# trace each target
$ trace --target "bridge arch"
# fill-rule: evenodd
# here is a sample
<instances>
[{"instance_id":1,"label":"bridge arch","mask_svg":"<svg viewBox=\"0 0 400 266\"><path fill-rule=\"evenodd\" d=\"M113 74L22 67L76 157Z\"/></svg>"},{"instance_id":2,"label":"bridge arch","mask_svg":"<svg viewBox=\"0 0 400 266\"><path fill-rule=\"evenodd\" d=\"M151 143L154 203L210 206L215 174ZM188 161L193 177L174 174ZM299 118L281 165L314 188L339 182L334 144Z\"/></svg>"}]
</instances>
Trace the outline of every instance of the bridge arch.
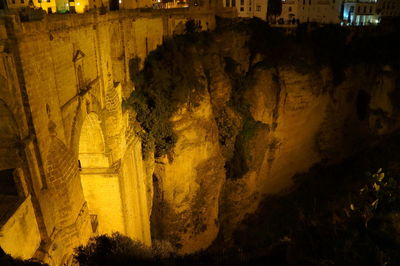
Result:
<instances>
[{"instance_id":1,"label":"bridge arch","mask_svg":"<svg viewBox=\"0 0 400 266\"><path fill-rule=\"evenodd\" d=\"M124 219L120 188L119 173L115 167L111 167L111 161L107 152L105 142L103 131L99 117L94 111L85 116L80 132L78 148L78 162L80 166L80 174L84 197L87 203L91 220L93 233L98 233L102 234L117 231L124 233L125 231Z\"/></svg>"}]
</instances>

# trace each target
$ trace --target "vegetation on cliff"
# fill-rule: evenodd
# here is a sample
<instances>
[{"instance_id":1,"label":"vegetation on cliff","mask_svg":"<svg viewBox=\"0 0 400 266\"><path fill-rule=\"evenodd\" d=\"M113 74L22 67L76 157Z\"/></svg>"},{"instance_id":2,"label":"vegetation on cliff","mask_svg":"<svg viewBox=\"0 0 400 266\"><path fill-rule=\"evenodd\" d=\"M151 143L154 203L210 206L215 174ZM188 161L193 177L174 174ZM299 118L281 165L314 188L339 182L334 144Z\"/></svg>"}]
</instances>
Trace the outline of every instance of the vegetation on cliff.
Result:
<instances>
[{"instance_id":1,"label":"vegetation on cliff","mask_svg":"<svg viewBox=\"0 0 400 266\"><path fill-rule=\"evenodd\" d=\"M169 153L176 142L176 136L173 131L169 120L172 116L182 105L186 105L188 109L198 104L205 89L204 82L204 78L198 76L199 70L195 67L200 67L201 55L199 51L210 40L210 36L207 32L199 33L195 32L198 28L189 20L186 30L187 34L183 36L177 36L170 40L165 41L163 45L149 54L144 63L143 69L140 71L140 59L134 58L130 60L130 72L132 80L135 85L135 90L125 104L133 107L137 114L136 118L141 125L144 131L141 135L144 155L145 157L149 152L154 151L156 158Z\"/></svg>"},{"instance_id":2,"label":"vegetation on cliff","mask_svg":"<svg viewBox=\"0 0 400 266\"><path fill-rule=\"evenodd\" d=\"M390 65L396 68L399 64L400 58L397 48L400 44L398 39L375 28L369 28L364 31L351 30L336 26L314 27L310 25L300 25L294 34L286 35L278 29L269 28L267 24L260 20L225 20L221 19L216 30L212 32L197 32L199 29L196 23L189 21L186 26L186 34L167 40L147 57L142 67L139 58L130 59L130 73L136 89L126 102L127 106L132 106L137 113L137 120L141 124L144 156L150 151L154 151L156 158L171 153L177 140L170 121L174 113L184 106L188 108L195 106L210 87L210 73L216 63L214 55L223 56L225 74L230 78L232 86L228 106L241 116L242 123L237 124L224 106L214 106L216 120L219 128L220 140L227 162L233 158L235 147L241 149L241 143L235 144L237 134L247 134L245 125L254 124L248 110L249 104L244 96L247 90L253 86L253 76L257 69L275 69L275 78L278 86L280 81L279 67L292 67L299 73L314 73L318 75L323 66L329 66L333 74L333 86L339 85L345 78L344 70L348 65L369 64L373 67L379 65ZM249 62L238 62L218 45L217 39L224 38L230 34L236 34L242 38L247 38L246 47L250 53ZM248 64L248 69L244 71L242 67L244 63Z\"/></svg>"},{"instance_id":3,"label":"vegetation on cliff","mask_svg":"<svg viewBox=\"0 0 400 266\"><path fill-rule=\"evenodd\" d=\"M131 75L137 89L126 102L137 111L137 119L144 130L142 134L144 152L155 151L156 157L172 154L177 138L174 132L172 118L183 107L189 109L196 106L204 95L208 93L218 129L220 147L225 160L226 176L236 181L257 168L254 147L264 145L263 150L273 151L279 148L279 140L272 136L278 125L280 95L285 85L281 73L288 69L297 75L321 81L321 69L329 69L329 81L324 84L311 85L310 94L331 95L332 106L338 101L347 101L356 115L354 120L367 121L371 113L378 113L382 119L392 120L381 108L369 109L370 101L369 89L358 85L344 86L344 80L353 81L346 70L363 64L366 75L377 76L389 69L400 69L399 37L376 28L350 29L331 26L319 28L314 25L302 25L291 35L287 36L278 29L272 29L260 20L221 20L216 32L196 33L192 29L189 35L179 36L167 41L147 58L142 70L138 59L131 60ZM266 199L256 214L249 217L236 232L232 241L224 239L222 235L208 251L181 259L196 264L220 265L221 260L230 266L242 262L267 260L279 265L364 265L371 261L377 264L390 264L398 258L394 251L400 246L396 237L398 213L399 172L383 162L370 163L378 157L376 153L372 152L366 157L329 167L323 164L304 175L298 177L297 190L289 195ZM268 95L273 103L268 111L268 120L256 119L251 110L249 92L253 92L257 75L265 69L272 75L271 87L264 89L271 91ZM224 85L230 89L217 93L214 72L218 72L217 80L229 80ZM335 89L347 90L344 99L336 99ZM397 76L397 87L392 93L397 100L400 82ZM332 151L328 140L324 144L317 143L318 149L327 144L328 153ZM274 152L270 152L265 159L269 161L274 161ZM381 166L387 176L381 179L382 172L376 173ZM359 165L360 160L370 162ZM368 175L363 174L364 170L371 171ZM331 131L337 128L326 126ZM239 46L232 49L232 43Z\"/></svg>"},{"instance_id":4,"label":"vegetation on cliff","mask_svg":"<svg viewBox=\"0 0 400 266\"><path fill-rule=\"evenodd\" d=\"M329 166L319 165L309 171L296 177L298 187L295 192L285 196L266 198L257 213L249 216L235 234L234 246L242 250L250 260L267 260L277 265L397 265L400 258L398 251L400 247L400 177L399 153L400 149L399 134L379 142L373 147L339 164Z\"/></svg>"},{"instance_id":5,"label":"vegetation on cliff","mask_svg":"<svg viewBox=\"0 0 400 266\"><path fill-rule=\"evenodd\" d=\"M5 266L48 266L47 264L43 264L34 260L35 259L25 260L17 259L13 258L9 255L5 253L1 247L0 248L0 265Z\"/></svg>"}]
</instances>

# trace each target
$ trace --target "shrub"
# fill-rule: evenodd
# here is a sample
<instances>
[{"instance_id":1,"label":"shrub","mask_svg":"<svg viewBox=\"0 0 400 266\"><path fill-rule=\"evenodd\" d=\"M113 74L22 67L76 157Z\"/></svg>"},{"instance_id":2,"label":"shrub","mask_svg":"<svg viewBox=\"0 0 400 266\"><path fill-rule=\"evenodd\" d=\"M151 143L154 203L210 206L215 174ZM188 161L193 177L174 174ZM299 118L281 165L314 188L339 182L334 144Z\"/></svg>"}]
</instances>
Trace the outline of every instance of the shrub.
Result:
<instances>
[{"instance_id":1,"label":"shrub","mask_svg":"<svg viewBox=\"0 0 400 266\"><path fill-rule=\"evenodd\" d=\"M169 121L174 112L178 110L181 105L186 104L189 108L197 105L201 98L204 86L202 79L199 75L198 71L195 67L199 56L197 51L192 42L185 36L176 36L174 39L166 41L161 47L149 54L145 61L143 70L139 71L140 60L134 58L130 60L130 73L136 89L128 100L126 105L133 107L137 114L137 120L141 125L144 130L142 136L143 152L144 156L154 148L155 156L159 157L169 153L176 143L176 136L173 131L171 122Z\"/></svg>"},{"instance_id":2,"label":"shrub","mask_svg":"<svg viewBox=\"0 0 400 266\"><path fill-rule=\"evenodd\" d=\"M105 235L101 235L90 239L88 245L79 247L75 249L74 259L82 266L97 265L148 265L152 258L152 250L139 241L133 240L126 236L114 232L111 236Z\"/></svg>"}]
</instances>

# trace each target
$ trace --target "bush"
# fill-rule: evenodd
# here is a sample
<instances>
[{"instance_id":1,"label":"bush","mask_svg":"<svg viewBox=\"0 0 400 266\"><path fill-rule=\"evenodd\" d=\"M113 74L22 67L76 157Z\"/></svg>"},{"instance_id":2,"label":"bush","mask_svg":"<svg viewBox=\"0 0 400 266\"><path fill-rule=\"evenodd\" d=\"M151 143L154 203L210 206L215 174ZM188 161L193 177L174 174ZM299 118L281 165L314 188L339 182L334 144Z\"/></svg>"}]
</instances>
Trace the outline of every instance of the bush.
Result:
<instances>
[{"instance_id":1,"label":"bush","mask_svg":"<svg viewBox=\"0 0 400 266\"><path fill-rule=\"evenodd\" d=\"M204 78L200 76L196 67L201 62L198 50L199 47L206 45L203 36L207 33L192 33L189 35L181 35L167 41L155 51L151 52L145 61L143 70L139 71L140 60L137 58L130 59L130 72L131 78L135 85L135 90L126 102L126 105L134 108L137 114L137 120L141 125L144 130L144 134L141 134L142 139L143 153L145 157L154 147L155 156L158 157L168 154L172 149L176 142L176 136L172 129L172 125L170 121L171 116L184 104L189 108L197 105L201 99L205 86Z\"/></svg>"},{"instance_id":2,"label":"bush","mask_svg":"<svg viewBox=\"0 0 400 266\"><path fill-rule=\"evenodd\" d=\"M5 253L1 247L0 248L0 265L3 266L48 266L47 264L43 264L39 262L37 262L31 259L29 260L14 259L9 255Z\"/></svg>"},{"instance_id":3,"label":"bush","mask_svg":"<svg viewBox=\"0 0 400 266\"><path fill-rule=\"evenodd\" d=\"M105 235L101 235L90 239L88 245L79 247L75 249L74 259L82 266L97 265L148 265L152 260L152 250L139 241L133 240L126 236L114 232L111 236Z\"/></svg>"}]
</instances>

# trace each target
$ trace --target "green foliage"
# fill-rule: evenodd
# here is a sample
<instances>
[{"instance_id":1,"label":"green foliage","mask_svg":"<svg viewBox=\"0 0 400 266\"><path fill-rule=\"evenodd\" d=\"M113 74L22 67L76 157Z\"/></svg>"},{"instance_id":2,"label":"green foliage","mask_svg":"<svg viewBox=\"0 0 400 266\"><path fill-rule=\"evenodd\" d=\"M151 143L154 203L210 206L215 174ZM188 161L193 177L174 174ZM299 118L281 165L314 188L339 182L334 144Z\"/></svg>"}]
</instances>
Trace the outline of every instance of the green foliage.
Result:
<instances>
[{"instance_id":1,"label":"green foliage","mask_svg":"<svg viewBox=\"0 0 400 266\"><path fill-rule=\"evenodd\" d=\"M385 213L398 212L400 211L400 181L392 177L385 177L385 173L382 172L381 168L374 174L367 173L367 183L360 189L360 193L350 204L350 208L353 212L352 215L358 216L364 220L365 227L368 227L368 222L373 219Z\"/></svg>"},{"instance_id":2,"label":"green foliage","mask_svg":"<svg viewBox=\"0 0 400 266\"><path fill-rule=\"evenodd\" d=\"M1 247L0 248L0 265L5 266L48 266L48 264L43 264L39 262L34 261L33 259L27 260L16 259L5 253Z\"/></svg>"},{"instance_id":3,"label":"green foliage","mask_svg":"<svg viewBox=\"0 0 400 266\"><path fill-rule=\"evenodd\" d=\"M398 251L400 247L400 169L398 164L400 145L397 135L380 145L337 165L325 166L321 165L315 167L305 174L297 175L297 190L287 195L267 198L262 204L257 213L248 217L235 234L235 245L255 260L267 260L274 265L395 265L400 259ZM380 168L375 174L363 173L364 169L375 169L376 165L384 165L389 169L384 173Z\"/></svg>"},{"instance_id":4,"label":"green foliage","mask_svg":"<svg viewBox=\"0 0 400 266\"><path fill-rule=\"evenodd\" d=\"M222 148L223 155L228 161L232 158L234 151L235 140L237 135L241 128L240 122L234 120L228 113L225 109L216 114L215 119L218 129L219 142Z\"/></svg>"},{"instance_id":5,"label":"green foliage","mask_svg":"<svg viewBox=\"0 0 400 266\"><path fill-rule=\"evenodd\" d=\"M173 39L167 41L156 50L150 53L145 62L143 70L139 71L140 60L136 58L130 60L130 70L131 78L135 85L136 89L132 94L130 98L126 101L126 105L134 108L137 114L137 120L145 131L141 134L144 156L155 149L155 156L159 157L169 153L176 143L176 136L173 131L170 119L173 114L180 107L185 104L190 109L198 104L202 97L204 86L204 80L200 77L196 67L200 61L198 50L199 46L204 45L203 39L205 38L202 33L195 34L193 33L189 39L187 35L177 36Z\"/></svg>"},{"instance_id":6,"label":"green foliage","mask_svg":"<svg viewBox=\"0 0 400 266\"><path fill-rule=\"evenodd\" d=\"M253 144L251 141L252 139L259 130L266 127L266 125L258 121L255 121L252 117L247 117L243 124L242 128L236 138L233 156L231 160L227 161L225 167L227 171L227 178L235 179L243 177L243 175L249 171L249 161L252 160L250 153L250 150L254 148L249 145Z\"/></svg>"},{"instance_id":7,"label":"green foliage","mask_svg":"<svg viewBox=\"0 0 400 266\"><path fill-rule=\"evenodd\" d=\"M111 236L105 235L101 235L90 239L89 243L85 246L80 246L75 249L74 259L82 266L103 265L147 265L152 259L152 250L140 242L133 240L126 236L114 232Z\"/></svg>"}]
</instances>

